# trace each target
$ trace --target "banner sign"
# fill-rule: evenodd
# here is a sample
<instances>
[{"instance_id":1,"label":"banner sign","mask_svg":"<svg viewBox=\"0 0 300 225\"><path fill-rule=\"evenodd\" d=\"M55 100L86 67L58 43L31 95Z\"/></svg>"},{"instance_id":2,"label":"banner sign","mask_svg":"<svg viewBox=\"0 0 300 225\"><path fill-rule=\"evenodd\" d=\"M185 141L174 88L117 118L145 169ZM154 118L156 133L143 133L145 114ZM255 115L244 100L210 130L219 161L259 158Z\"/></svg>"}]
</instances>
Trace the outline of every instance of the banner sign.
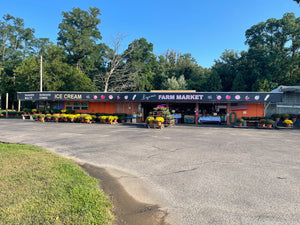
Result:
<instances>
[{"instance_id":1,"label":"banner sign","mask_svg":"<svg viewBox=\"0 0 300 225\"><path fill-rule=\"evenodd\" d=\"M108 102L106 101L115 102L125 102L129 101L140 102L224 102L282 102L282 93L256 92L186 92L18 92L18 99L22 101L36 101L40 100L51 101L91 101Z\"/></svg>"}]
</instances>

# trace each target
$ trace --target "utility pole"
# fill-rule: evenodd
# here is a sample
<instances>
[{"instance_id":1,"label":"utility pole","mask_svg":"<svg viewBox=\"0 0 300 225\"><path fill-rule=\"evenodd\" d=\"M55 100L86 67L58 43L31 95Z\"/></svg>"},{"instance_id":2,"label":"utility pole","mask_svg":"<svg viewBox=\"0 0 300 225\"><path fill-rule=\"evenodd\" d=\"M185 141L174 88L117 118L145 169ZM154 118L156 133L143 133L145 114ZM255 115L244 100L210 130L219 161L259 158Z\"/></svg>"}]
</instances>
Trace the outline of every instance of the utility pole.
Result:
<instances>
[{"instance_id":1,"label":"utility pole","mask_svg":"<svg viewBox=\"0 0 300 225\"><path fill-rule=\"evenodd\" d=\"M42 82L43 78L42 65L42 55L40 58L40 92L44 91L43 90L43 86L42 88L43 84Z\"/></svg>"},{"instance_id":2,"label":"utility pole","mask_svg":"<svg viewBox=\"0 0 300 225\"><path fill-rule=\"evenodd\" d=\"M6 118L8 118L8 93L6 93Z\"/></svg>"}]
</instances>

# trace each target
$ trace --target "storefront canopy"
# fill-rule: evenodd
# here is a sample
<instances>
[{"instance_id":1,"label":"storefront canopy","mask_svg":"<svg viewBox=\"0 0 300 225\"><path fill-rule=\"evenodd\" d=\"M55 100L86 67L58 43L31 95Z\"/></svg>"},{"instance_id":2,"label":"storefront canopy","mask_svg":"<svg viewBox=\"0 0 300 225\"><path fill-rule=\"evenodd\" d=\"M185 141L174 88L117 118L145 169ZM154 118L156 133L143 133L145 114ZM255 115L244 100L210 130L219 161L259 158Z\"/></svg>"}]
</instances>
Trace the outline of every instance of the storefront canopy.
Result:
<instances>
[{"instance_id":1,"label":"storefront canopy","mask_svg":"<svg viewBox=\"0 0 300 225\"><path fill-rule=\"evenodd\" d=\"M246 102L282 102L282 93L258 92L188 92L133 92L87 92L18 92L18 99L22 101L37 101L41 100L46 101L78 101L117 102L185 102Z\"/></svg>"}]
</instances>

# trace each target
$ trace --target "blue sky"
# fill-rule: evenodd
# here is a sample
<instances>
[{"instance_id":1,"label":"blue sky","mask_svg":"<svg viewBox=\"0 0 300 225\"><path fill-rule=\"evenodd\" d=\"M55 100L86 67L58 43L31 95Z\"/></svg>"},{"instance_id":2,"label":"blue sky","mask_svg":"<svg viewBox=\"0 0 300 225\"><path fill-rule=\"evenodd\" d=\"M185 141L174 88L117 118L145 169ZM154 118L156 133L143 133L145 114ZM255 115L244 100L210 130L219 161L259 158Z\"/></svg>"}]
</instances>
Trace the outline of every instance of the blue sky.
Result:
<instances>
[{"instance_id":1,"label":"blue sky","mask_svg":"<svg viewBox=\"0 0 300 225\"><path fill-rule=\"evenodd\" d=\"M8 0L1 0L0 14L1 18L5 14L9 14L24 19L25 27L34 28L36 37L49 37L55 44L57 36L59 23L62 21L62 11L71 11L73 7L78 7L87 11L89 7L96 7L100 9L101 13L101 23L99 28L103 38L102 41L109 45L112 39L117 33L126 34L127 36L123 42L124 49L135 39L143 37L149 42L154 43L154 53L158 55L164 53L169 49L173 49L183 53L191 53L201 67L209 67L213 65L215 60L219 58L225 49L233 49L237 51L247 50L247 46L244 45L245 39L245 31L253 25L271 18L282 19L283 13L292 12L298 17L300 16L300 8L293 0L230 0L226 1L222 0L213 0L209 1L199 0L154 0L150 1L132 0Z\"/></svg>"}]
</instances>

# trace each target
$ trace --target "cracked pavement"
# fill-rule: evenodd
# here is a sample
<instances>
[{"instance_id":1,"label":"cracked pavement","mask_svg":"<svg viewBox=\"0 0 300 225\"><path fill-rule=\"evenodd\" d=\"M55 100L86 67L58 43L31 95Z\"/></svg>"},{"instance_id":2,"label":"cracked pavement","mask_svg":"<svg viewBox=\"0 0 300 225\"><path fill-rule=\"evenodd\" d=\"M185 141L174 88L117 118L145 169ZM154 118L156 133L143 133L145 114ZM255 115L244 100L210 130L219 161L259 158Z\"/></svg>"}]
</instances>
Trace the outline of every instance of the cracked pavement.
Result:
<instances>
[{"instance_id":1,"label":"cracked pavement","mask_svg":"<svg viewBox=\"0 0 300 225\"><path fill-rule=\"evenodd\" d=\"M154 198L160 206L170 213L172 224L198 225L205 224L300 224L300 130L284 130L240 129L217 127L189 126L177 126L173 128L157 129L148 129L130 125L79 124L61 123L44 123L11 119L0 119L1 136L0 141L16 142L36 145L70 158L78 159L84 162L107 169L112 169L124 172L119 178L122 184L122 179L132 178L141 181L147 191L142 193ZM135 189L131 187L126 190L135 197ZM134 186L134 179L128 185Z\"/></svg>"}]
</instances>

